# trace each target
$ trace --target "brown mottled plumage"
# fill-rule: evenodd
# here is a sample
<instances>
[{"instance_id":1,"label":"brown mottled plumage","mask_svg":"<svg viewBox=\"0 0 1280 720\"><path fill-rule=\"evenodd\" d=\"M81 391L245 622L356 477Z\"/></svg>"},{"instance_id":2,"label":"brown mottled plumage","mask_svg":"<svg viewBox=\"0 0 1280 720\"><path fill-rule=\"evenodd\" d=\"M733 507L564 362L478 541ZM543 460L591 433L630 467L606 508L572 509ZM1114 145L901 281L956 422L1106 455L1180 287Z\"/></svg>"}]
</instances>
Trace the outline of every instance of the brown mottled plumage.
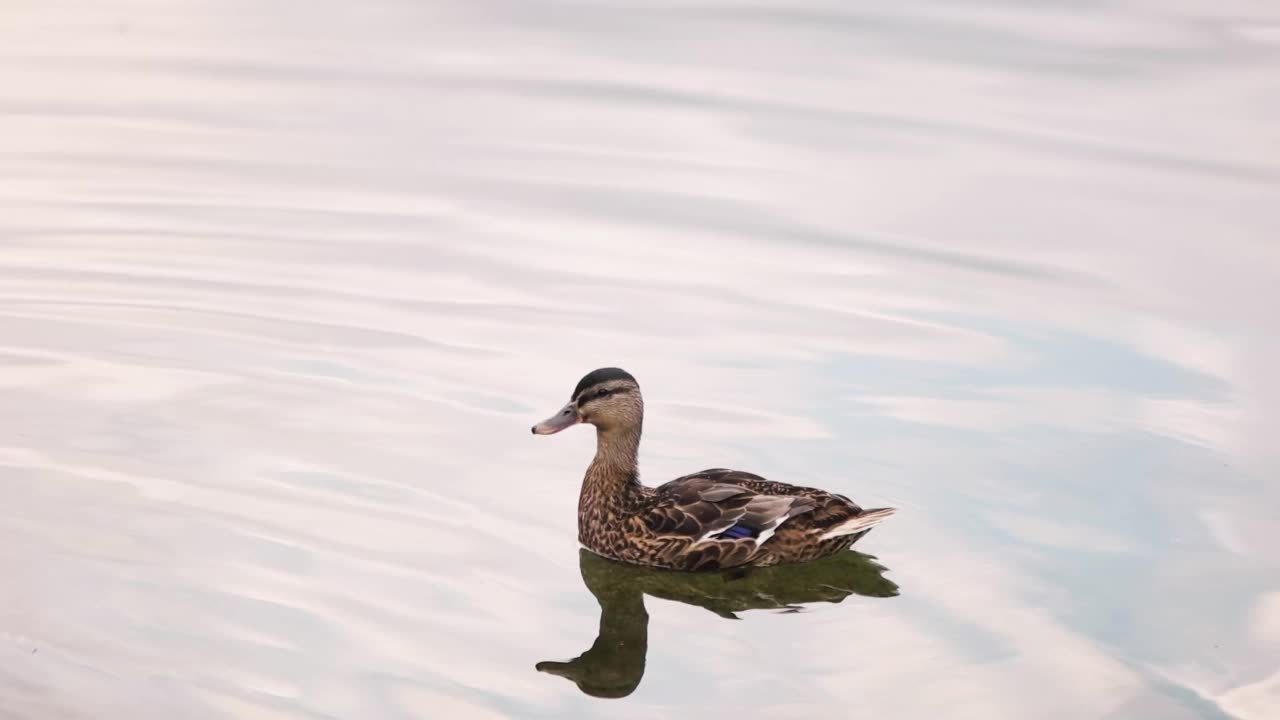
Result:
<instances>
[{"instance_id":1,"label":"brown mottled plumage","mask_svg":"<svg viewBox=\"0 0 1280 720\"><path fill-rule=\"evenodd\" d=\"M764 566L812 560L846 550L868 530L895 512L890 508L864 510L844 496L817 489L770 481L754 474L726 469L711 469L688 475L652 489L639 483L636 461L643 420L643 399L633 376L617 368L602 368L586 375L579 383L567 405L549 419L533 427L534 434L551 434L583 422L597 427L597 452L583 480L578 513L579 540L586 548L602 556L632 564L694 571L743 566Z\"/></svg>"}]
</instances>

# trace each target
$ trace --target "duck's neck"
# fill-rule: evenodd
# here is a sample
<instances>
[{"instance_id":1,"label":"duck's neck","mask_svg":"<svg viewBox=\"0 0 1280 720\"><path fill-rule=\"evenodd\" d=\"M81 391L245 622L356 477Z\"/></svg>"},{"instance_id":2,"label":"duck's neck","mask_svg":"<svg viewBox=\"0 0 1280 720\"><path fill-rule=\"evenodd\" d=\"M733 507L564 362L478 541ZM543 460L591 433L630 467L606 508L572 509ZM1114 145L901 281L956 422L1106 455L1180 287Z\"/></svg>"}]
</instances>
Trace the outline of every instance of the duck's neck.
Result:
<instances>
[{"instance_id":1,"label":"duck's neck","mask_svg":"<svg viewBox=\"0 0 1280 720\"><path fill-rule=\"evenodd\" d=\"M642 429L636 426L623 429L597 429L597 450L589 471L596 470L596 474L620 479L626 477L637 483L638 448Z\"/></svg>"},{"instance_id":2,"label":"duck's neck","mask_svg":"<svg viewBox=\"0 0 1280 720\"><path fill-rule=\"evenodd\" d=\"M625 512L631 501L644 494L639 480L637 470L638 448L642 429L637 426L633 428L604 430L598 428L596 454L586 473L581 492L579 506L579 522L580 536L587 527L601 528Z\"/></svg>"}]
</instances>

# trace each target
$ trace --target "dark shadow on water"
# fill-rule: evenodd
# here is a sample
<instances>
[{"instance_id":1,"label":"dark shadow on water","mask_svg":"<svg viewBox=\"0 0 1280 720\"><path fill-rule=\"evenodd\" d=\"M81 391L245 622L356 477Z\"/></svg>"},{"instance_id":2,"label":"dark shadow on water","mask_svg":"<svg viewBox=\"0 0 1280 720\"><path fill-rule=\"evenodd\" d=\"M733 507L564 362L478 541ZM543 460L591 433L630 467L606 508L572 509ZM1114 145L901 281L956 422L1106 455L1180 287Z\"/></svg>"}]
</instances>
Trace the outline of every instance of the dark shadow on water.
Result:
<instances>
[{"instance_id":1,"label":"dark shadow on water","mask_svg":"<svg viewBox=\"0 0 1280 720\"><path fill-rule=\"evenodd\" d=\"M822 602L838 603L851 595L890 597L898 595L898 585L882 576L888 570L871 556L851 551L807 563L764 568L737 569L712 573L686 573L644 568L612 562L581 549L580 568L583 581L601 607L598 636L590 649L568 662L543 661L536 665L536 670L564 677L574 682L583 693L596 697L619 698L632 694L642 680L646 662L648 617L644 602L645 595L702 607L726 619L737 619L737 612L767 609L797 611L805 604Z\"/></svg>"}]
</instances>

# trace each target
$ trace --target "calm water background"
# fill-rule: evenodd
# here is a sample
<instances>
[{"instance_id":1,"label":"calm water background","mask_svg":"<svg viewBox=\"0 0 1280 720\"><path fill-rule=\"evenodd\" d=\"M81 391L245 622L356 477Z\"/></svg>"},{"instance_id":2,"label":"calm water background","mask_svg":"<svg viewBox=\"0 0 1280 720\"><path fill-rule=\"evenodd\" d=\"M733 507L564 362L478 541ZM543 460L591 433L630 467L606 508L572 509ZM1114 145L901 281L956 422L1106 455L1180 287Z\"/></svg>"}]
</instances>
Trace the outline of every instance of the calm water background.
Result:
<instances>
[{"instance_id":1,"label":"calm water background","mask_svg":"<svg viewBox=\"0 0 1280 720\"><path fill-rule=\"evenodd\" d=\"M1268 718L1280 717L1280 232L1280 8L1272 0L1071 2L686 2L9 0L0 36L0 718L653 718L657 717ZM650 407L641 470L651 485L702 467L733 466L904 510L858 545L883 563L902 594L724 620L699 607L652 599L645 681L625 700L595 700L533 664L576 656L594 640L599 608L578 574L576 492L594 440L587 430L534 439L528 425L559 407L582 372L617 363L638 375Z\"/></svg>"}]
</instances>

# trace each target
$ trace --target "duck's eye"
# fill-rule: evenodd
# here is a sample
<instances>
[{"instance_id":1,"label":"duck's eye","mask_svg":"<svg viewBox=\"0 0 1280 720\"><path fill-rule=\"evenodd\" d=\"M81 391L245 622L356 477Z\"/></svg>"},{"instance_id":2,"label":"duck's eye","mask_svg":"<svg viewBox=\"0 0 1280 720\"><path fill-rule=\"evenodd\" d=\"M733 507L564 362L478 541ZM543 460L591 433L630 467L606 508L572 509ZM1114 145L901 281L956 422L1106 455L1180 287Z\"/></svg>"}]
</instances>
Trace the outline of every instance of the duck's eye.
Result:
<instances>
[{"instance_id":1,"label":"duck's eye","mask_svg":"<svg viewBox=\"0 0 1280 720\"><path fill-rule=\"evenodd\" d=\"M595 398L603 398L608 396L613 392L609 389L601 389L595 393Z\"/></svg>"}]
</instances>

